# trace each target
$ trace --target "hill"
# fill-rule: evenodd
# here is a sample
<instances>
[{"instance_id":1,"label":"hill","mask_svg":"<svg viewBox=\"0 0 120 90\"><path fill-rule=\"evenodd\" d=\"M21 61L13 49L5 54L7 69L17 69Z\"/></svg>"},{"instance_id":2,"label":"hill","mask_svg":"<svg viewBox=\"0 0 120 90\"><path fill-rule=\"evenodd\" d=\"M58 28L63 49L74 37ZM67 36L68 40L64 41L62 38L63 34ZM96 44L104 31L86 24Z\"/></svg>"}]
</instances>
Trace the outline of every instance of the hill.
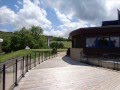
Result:
<instances>
[{"instance_id":1,"label":"hill","mask_svg":"<svg viewBox=\"0 0 120 90\"><path fill-rule=\"evenodd\" d=\"M7 36L12 36L13 33L11 32L6 32L0 31L0 38L9 37Z\"/></svg>"}]
</instances>

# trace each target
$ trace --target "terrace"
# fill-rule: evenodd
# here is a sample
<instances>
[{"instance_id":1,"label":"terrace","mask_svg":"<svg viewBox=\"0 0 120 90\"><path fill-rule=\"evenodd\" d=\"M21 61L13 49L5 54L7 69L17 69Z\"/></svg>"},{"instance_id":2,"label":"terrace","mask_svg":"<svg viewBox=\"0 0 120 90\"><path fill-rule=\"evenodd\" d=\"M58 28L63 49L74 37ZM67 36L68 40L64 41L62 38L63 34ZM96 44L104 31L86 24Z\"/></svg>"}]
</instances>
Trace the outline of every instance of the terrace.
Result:
<instances>
[{"instance_id":1,"label":"terrace","mask_svg":"<svg viewBox=\"0 0 120 90\"><path fill-rule=\"evenodd\" d=\"M90 90L108 90L119 89L120 87L120 72L118 71L102 68L91 65L85 64L78 61L72 60L70 57L66 56L65 57L65 52L60 52L56 55L50 54L50 52L45 52L47 51L41 52L39 52L39 51L32 54L30 54L21 58L17 58L13 60L16 60L11 64L10 64L7 62L3 64L3 68L0 75L1 77L1 81L0 86L1 84L1 90L12 90L10 89L19 90L35 90L33 89L40 90L62 90L70 90L68 89L77 90L85 90L83 89ZM89 64L91 62L90 58L82 57L81 60L83 61L87 60ZM116 67L116 65L119 66L120 64L120 63L116 63L115 68L115 69L120 70L120 68ZM106 65L101 61L102 62L98 62L98 65Z\"/></svg>"}]
</instances>

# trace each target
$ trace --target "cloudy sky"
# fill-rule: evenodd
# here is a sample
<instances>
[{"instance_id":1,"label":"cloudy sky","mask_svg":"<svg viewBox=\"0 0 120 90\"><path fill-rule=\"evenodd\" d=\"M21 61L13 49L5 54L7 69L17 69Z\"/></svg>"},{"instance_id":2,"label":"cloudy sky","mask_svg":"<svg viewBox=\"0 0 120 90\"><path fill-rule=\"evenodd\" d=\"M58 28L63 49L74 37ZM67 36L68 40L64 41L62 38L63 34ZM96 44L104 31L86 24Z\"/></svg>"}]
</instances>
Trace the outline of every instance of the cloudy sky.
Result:
<instances>
[{"instance_id":1,"label":"cloudy sky","mask_svg":"<svg viewBox=\"0 0 120 90\"><path fill-rule=\"evenodd\" d=\"M85 27L89 27L100 26L102 21L105 20L112 20L117 19L117 9L119 9L120 7L120 0L0 0L0 30L3 31L13 31L11 32L18 30L23 27L29 28L30 26L35 25L42 27L44 30L44 34L49 35L57 36L68 37L69 33L74 30L78 28Z\"/></svg>"}]
</instances>

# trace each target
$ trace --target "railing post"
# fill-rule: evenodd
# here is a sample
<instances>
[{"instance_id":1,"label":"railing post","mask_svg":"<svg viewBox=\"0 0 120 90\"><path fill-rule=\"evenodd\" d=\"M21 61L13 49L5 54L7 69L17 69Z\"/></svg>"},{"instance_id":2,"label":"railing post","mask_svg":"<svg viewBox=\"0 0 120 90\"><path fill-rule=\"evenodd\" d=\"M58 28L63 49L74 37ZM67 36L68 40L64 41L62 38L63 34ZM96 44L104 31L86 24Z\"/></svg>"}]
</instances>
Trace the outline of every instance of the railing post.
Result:
<instances>
[{"instance_id":1,"label":"railing post","mask_svg":"<svg viewBox=\"0 0 120 90\"><path fill-rule=\"evenodd\" d=\"M58 53L58 51L56 54L56 58Z\"/></svg>"},{"instance_id":2,"label":"railing post","mask_svg":"<svg viewBox=\"0 0 120 90\"><path fill-rule=\"evenodd\" d=\"M50 58L50 50L49 52L49 60Z\"/></svg>"},{"instance_id":3,"label":"railing post","mask_svg":"<svg viewBox=\"0 0 120 90\"><path fill-rule=\"evenodd\" d=\"M47 50L46 52L46 61L47 59Z\"/></svg>"},{"instance_id":4,"label":"railing post","mask_svg":"<svg viewBox=\"0 0 120 90\"><path fill-rule=\"evenodd\" d=\"M15 67L16 65L15 74L15 86L19 85L18 84L17 77L18 76L17 73L18 66L17 59L16 60Z\"/></svg>"},{"instance_id":5,"label":"railing post","mask_svg":"<svg viewBox=\"0 0 120 90\"><path fill-rule=\"evenodd\" d=\"M22 73L22 77L24 77L24 55L23 57L23 66Z\"/></svg>"},{"instance_id":6,"label":"railing post","mask_svg":"<svg viewBox=\"0 0 120 90\"><path fill-rule=\"evenodd\" d=\"M6 74L5 71L6 67L5 69L6 65L4 63L3 68L3 90L5 90L5 85L6 87L5 83L6 79L5 81L6 78Z\"/></svg>"},{"instance_id":7,"label":"railing post","mask_svg":"<svg viewBox=\"0 0 120 90\"><path fill-rule=\"evenodd\" d=\"M36 67L36 51L35 54L34 63L34 67Z\"/></svg>"},{"instance_id":8,"label":"railing post","mask_svg":"<svg viewBox=\"0 0 120 90\"><path fill-rule=\"evenodd\" d=\"M55 54L54 52L54 56L55 58Z\"/></svg>"},{"instance_id":9,"label":"railing post","mask_svg":"<svg viewBox=\"0 0 120 90\"><path fill-rule=\"evenodd\" d=\"M43 58L44 52L42 52L42 61L43 63Z\"/></svg>"},{"instance_id":10,"label":"railing post","mask_svg":"<svg viewBox=\"0 0 120 90\"><path fill-rule=\"evenodd\" d=\"M26 65L26 72L28 72L28 65L29 67L28 62L28 56L27 54Z\"/></svg>"},{"instance_id":11,"label":"railing post","mask_svg":"<svg viewBox=\"0 0 120 90\"><path fill-rule=\"evenodd\" d=\"M52 59L53 57L53 51L52 53Z\"/></svg>"},{"instance_id":12,"label":"railing post","mask_svg":"<svg viewBox=\"0 0 120 90\"><path fill-rule=\"evenodd\" d=\"M117 64L117 70L119 70L119 66L118 61L119 63L119 59L118 57Z\"/></svg>"},{"instance_id":13,"label":"railing post","mask_svg":"<svg viewBox=\"0 0 120 90\"><path fill-rule=\"evenodd\" d=\"M44 52L44 62L46 59L46 52Z\"/></svg>"},{"instance_id":14,"label":"railing post","mask_svg":"<svg viewBox=\"0 0 120 90\"><path fill-rule=\"evenodd\" d=\"M38 59L40 65L40 51L39 53L39 58Z\"/></svg>"},{"instance_id":15,"label":"railing post","mask_svg":"<svg viewBox=\"0 0 120 90\"><path fill-rule=\"evenodd\" d=\"M31 53L30 55L30 70L31 68Z\"/></svg>"}]
</instances>

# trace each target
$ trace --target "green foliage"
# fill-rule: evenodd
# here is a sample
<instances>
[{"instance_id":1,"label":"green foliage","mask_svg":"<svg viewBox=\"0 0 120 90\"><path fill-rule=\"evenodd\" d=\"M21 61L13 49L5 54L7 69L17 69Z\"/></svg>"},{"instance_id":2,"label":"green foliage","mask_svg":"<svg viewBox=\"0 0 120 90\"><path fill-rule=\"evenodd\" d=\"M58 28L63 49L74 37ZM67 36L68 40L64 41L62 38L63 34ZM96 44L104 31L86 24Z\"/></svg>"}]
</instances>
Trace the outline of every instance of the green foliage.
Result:
<instances>
[{"instance_id":1,"label":"green foliage","mask_svg":"<svg viewBox=\"0 0 120 90\"><path fill-rule=\"evenodd\" d=\"M57 48L53 48L52 50L52 54L57 54Z\"/></svg>"},{"instance_id":2,"label":"green foliage","mask_svg":"<svg viewBox=\"0 0 120 90\"><path fill-rule=\"evenodd\" d=\"M4 52L10 52L12 50L11 45L11 37L8 37L4 38L4 40L2 44L2 48Z\"/></svg>"},{"instance_id":3,"label":"green foliage","mask_svg":"<svg viewBox=\"0 0 120 90\"><path fill-rule=\"evenodd\" d=\"M64 48L71 48L72 46L72 42L70 41L62 41L63 45L64 43Z\"/></svg>"},{"instance_id":4,"label":"green foliage","mask_svg":"<svg viewBox=\"0 0 120 90\"><path fill-rule=\"evenodd\" d=\"M54 41L70 41L72 40L61 37L51 37L51 40Z\"/></svg>"},{"instance_id":5,"label":"green foliage","mask_svg":"<svg viewBox=\"0 0 120 90\"><path fill-rule=\"evenodd\" d=\"M47 43L47 39L43 34L42 36L43 32L43 29L41 27L35 26L30 27L32 28L27 29L24 27L19 31L17 31L13 33L12 34L12 35L8 37L5 37L3 38L4 40L2 47L3 45L3 51L6 52L16 51L18 50L25 49L26 46L28 46L33 49L43 48L47 47L46 41Z\"/></svg>"},{"instance_id":6,"label":"green foliage","mask_svg":"<svg viewBox=\"0 0 120 90\"><path fill-rule=\"evenodd\" d=\"M63 47L60 47L63 49L64 48L68 49L66 48L71 48L72 46L72 45L71 41L51 41L51 44L55 42L55 43L58 42L59 44L59 42L63 44ZM49 46L52 48L55 48L53 47ZM52 44L52 46L53 46L53 45ZM61 46L62 46L62 45L61 44Z\"/></svg>"},{"instance_id":7,"label":"green foliage","mask_svg":"<svg viewBox=\"0 0 120 90\"><path fill-rule=\"evenodd\" d=\"M52 42L50 45L51 48L57 48L55 49L64 48L64 44L61 42Z\"/></svg>"},{"instance_id":8,"label":"green foliage","mask_svg":"<svg viewBox=\"0 0 120 90\"><path fill-rule=\"evenodd\" d=\"M66 54L69 56L70 56L70 49L69 47Z\"/></svg>"},{"instance_id":9,"label":"green foliage","mask_svg":"<svg viewBox=\"0 0 120 90\"><path fill-rule=\"evenodd\" d=\"M47 38L44 34L43 36L43 29L40 27L36 26L32 26L32 27L28 29L24 27L21 30L13 32L4 32L0 31L0 38L3 38L4 42L3 41L2 46L3 52L4 52L8 53L12 51L16 51L18 50L25 49L26 46L28 46L32 49L38 49L47 48L45 49L49 48L47 46ZM52 36L51 40L52 42L50 46L52 47L50 48L67 48L71 46L69 39L67 39L60 37L54 37ZM55 42L57 43L53 43L53 39Z\"/></svg>"}]
</instances>

